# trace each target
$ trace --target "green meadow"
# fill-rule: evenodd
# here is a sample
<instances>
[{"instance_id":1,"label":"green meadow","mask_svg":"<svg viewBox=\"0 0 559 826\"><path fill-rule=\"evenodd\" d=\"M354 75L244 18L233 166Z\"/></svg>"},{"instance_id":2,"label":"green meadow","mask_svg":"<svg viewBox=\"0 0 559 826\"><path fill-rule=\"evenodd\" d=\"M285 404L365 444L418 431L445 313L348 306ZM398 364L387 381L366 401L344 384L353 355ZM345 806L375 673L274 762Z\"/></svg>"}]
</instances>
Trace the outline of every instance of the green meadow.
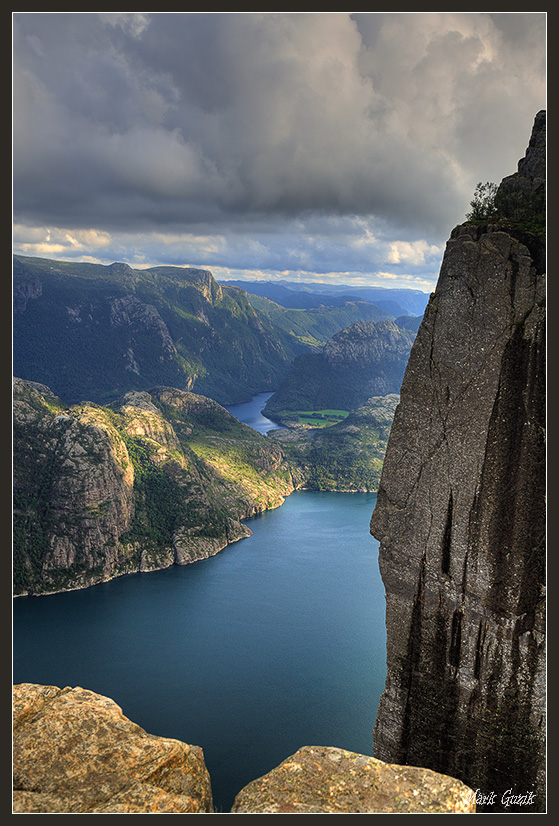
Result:
<instances>
[{"instance_id":1,"label":"green meadow","mask_svg":"<svg viewBox=\"0 0 559 826\"><path fill-rule=\"evenodd\" d=\"M289 414L285 414L282 418L291 422L296 422L309 425L313 427L326 427L337 423L346 418L349 414L348 410L323 409L315 411L311 410L303 411L290 411Z\"/></svg>"}]
</instances>

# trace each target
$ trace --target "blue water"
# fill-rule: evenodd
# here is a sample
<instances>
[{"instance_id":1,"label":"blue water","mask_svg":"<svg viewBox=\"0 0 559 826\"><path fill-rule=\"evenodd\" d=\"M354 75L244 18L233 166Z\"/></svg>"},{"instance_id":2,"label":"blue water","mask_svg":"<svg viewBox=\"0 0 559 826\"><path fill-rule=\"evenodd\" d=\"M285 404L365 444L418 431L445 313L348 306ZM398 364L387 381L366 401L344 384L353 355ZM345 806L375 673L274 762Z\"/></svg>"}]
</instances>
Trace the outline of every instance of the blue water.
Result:
<instances>
[{"instance_id":1,"label":"blue water","mask_svg":"<svg viewBox=\"0 0 559 826\"><path fill-rule=\"evenodd\" d=\"M261 393L256 395L248 402L236 405L228 406L224 407L239 419L250 426L258 432L265 434L272 430L282 429L280 425L273 421L262 415L262 411L267 401L273 394L271 393Z\"/></svg>"},{"instance_id":2,"label":"blue water","mask_svg":"<svg viewBox=\"0 0 559 826\"><path fill-rule=\"evenodd\" d=\"M385 677L384 593L377 565L378 543L369 535L369 522L377 495L295 492L278 508L246 521L254 535L229 546L214 557L182 567L125 576L85 590L13 600L13 681L83 687L115 699L127 716L149 732L202 746L211 778L216 811L229 812L236 793L249 782L267 772L304 745L330 745L366 754L372 754L372 729Z\"/></svg>"}]
</instances>

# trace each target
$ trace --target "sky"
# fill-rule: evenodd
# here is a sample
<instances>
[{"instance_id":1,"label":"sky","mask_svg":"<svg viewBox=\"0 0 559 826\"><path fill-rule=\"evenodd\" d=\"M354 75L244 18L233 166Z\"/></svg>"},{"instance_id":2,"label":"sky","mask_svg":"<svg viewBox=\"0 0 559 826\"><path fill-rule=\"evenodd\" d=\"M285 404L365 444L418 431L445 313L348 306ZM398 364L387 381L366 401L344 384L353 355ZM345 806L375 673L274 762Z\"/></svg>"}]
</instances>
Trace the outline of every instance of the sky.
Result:
<instances>
[{"instance_id":1,"label":"sky","mask_svg":"<svg viewBox=\"0 0 559 826\"><path fill-rule=\"evenodd\" d=\"M546 13L417 12L246 13L13 12L13 136L12 167L13 248L14 254L106 264L121 260L136 268L165 265L209 268L218 280L278 280L414 288L430 293L435 287L445 245L453 227L464 222L477 182L497 182L514 172L527 147L536 113L546 107Z\"/></svg>"}]
</instances>

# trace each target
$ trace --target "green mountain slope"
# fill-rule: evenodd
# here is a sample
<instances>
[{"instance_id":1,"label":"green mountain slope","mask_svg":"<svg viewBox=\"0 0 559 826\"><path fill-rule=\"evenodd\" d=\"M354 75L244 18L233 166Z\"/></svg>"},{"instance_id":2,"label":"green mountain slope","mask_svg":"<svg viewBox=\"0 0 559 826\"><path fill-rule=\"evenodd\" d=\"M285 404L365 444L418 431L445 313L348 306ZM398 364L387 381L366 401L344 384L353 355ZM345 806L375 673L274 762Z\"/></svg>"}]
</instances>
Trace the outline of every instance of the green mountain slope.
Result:
<instances>
[{"instance_id":1,"label":"green mountain slope","mask_svg":"<svg viewBox=\"0 0 559 826\"><path fill-rule=\"evenodd\" d=\"M372 397L362 406L351 412L344 420L330 426L315 429L302 426L292 426L283 430L272 431L268 436L281 444L287 455L300 466L306 488L313 490L348 491L377 491L390 430L399 397L396 393L384 396Z\"/></svg>"},{"instance_id":2,"label":"green mountain slope","mask_svg":"<svg viewBox=\"0 0 559 826\"><path fill-rule=\"evenodd\" d=\"M398 393L415 335L414 331L402 329L391 321L382 321L375 323L357 322L333 336L320 353L302 354L295 359L286 378L268 402L264 410L266 416L279 421L289 420L291 411L331 409L353 410L365 403L370 397Z\"/></svg>"},{"instance_id":3,"label":"green mountain slope","mask_svg":"<svg viewBox=\"0 0 559 826\"><path fill-rule=\"evenodd\" d=\"M301 342L315 348L322 348L334 334L358 321L367 322L373 322L392 319L389 314L370 302L355 300L346 300L336 306L323 306L306 308L285 308L266 298L250 294L249 299L252 305L267 317L275 327L296 338Z\"/></svg>"},{"instance_id":4,"label":"green mountain slope","mask_svg":"<svg viewBox=\"0 0 559 826\"><path fill-rule=\"evenodd\" d=\"M127 573L154 570L212 556L230 543L251 534L241 520L278 505L295 489L332 490L376 490L397 396L373 399L338 424L323 429L295 428L263 436L239 421L212 399L162 385L148 391L131 391L105 407L88 401L68 407L44 385L13 379L13 453L14 485L13 578L15 595L45 593L87 587Z\"/></svg>"},{"instance_id":5,"label":"green mountain slope","mask_svg":"<svg viewBox=\"0 0 559 826\"><path fill-rule=\"evenodd\" d=\"M158 267L136 270L121 262L107 266L14 256L13 371L19 377L47 385L68 404L87 399L104 404L131 390L143 390L162 384L202 393L226 405L243 401L260 392L277 389L294 357L322 345L332 334L356 320L384 315L368 302L352 302L348 306L320 308L315 311L291 311L247 293L238 287L219 286L209 271L176 267Z\"/></svg>"},{"instance_id":6,"label":"green mountain slope","mask_svg":"<svg viewBox=\"0 0 559 826\"><path fill-rule=\"evenodd\" d=\"M130 392L107 408L87 402L68 408L46 387L14 378L14 594L43 593L93 585L128 572L152 570L191 562L217 553L230 542L251 535L240 520L268 508L278 506L294 488L290 462L279 444L271 441L240 422L211 399L170 388Z\"/></svg>"}]
</instances>

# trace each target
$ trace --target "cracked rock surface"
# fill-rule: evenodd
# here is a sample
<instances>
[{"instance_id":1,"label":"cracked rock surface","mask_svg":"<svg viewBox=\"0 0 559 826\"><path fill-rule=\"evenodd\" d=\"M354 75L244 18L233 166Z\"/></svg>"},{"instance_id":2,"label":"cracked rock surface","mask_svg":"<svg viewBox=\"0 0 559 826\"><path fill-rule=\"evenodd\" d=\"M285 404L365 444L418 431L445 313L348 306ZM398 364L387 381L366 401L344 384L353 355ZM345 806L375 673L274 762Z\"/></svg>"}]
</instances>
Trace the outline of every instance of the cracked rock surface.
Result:
<instances>
[{"instance_id":1,"label":"cracked rock surface","mask_svg":"<svg viewBox=\"0 0 559 826\"><path fill-rule=\"evenodd\" d=\"M211 787L201 748L176 740L151 735L125 717L119 706L110 699L81 688L21 684L14 687L13 813L78 813L91 814L114 813L209 813L213 811Z\"/></svg>"},{"instance_id":2,"label":"cracked rock surface","mask_svg":"<svg viewBox=\"0 0 559 826\"><path fill-rule=\"evenodd\" d=\"M375 726L374 754L383 760L426 766L452 775L498 799L510 788L518 795L533 793L535 811L541 811L545 798L545 439L545 235L527 231L506 217L481 225L470 222L454 229L446 249L436 290L431 298L410 356L390 436L371 531L380 542L380 567L387 594L387 679ZM542 135L545 142L545 118L539 113L528 152L541 151ZM520 163L517 185L522 171L539 170L542 164Z\"/></svg>"},{"instance_id":3,"label":"cracked rock surface","mask_svg":"<svg viewBox=\"0 0 559 826\"><path fill-rule=\"evenodd\" d=\"M475 813L475 801L473 791L459 781L426 769L387 764L377 759L338 748L313 746L302 748L266 775L250 783L237 796L231 812L239 814L248 813L300 814L321 813L339 814L344 813Z\"/></svg>"}]
</instances>

